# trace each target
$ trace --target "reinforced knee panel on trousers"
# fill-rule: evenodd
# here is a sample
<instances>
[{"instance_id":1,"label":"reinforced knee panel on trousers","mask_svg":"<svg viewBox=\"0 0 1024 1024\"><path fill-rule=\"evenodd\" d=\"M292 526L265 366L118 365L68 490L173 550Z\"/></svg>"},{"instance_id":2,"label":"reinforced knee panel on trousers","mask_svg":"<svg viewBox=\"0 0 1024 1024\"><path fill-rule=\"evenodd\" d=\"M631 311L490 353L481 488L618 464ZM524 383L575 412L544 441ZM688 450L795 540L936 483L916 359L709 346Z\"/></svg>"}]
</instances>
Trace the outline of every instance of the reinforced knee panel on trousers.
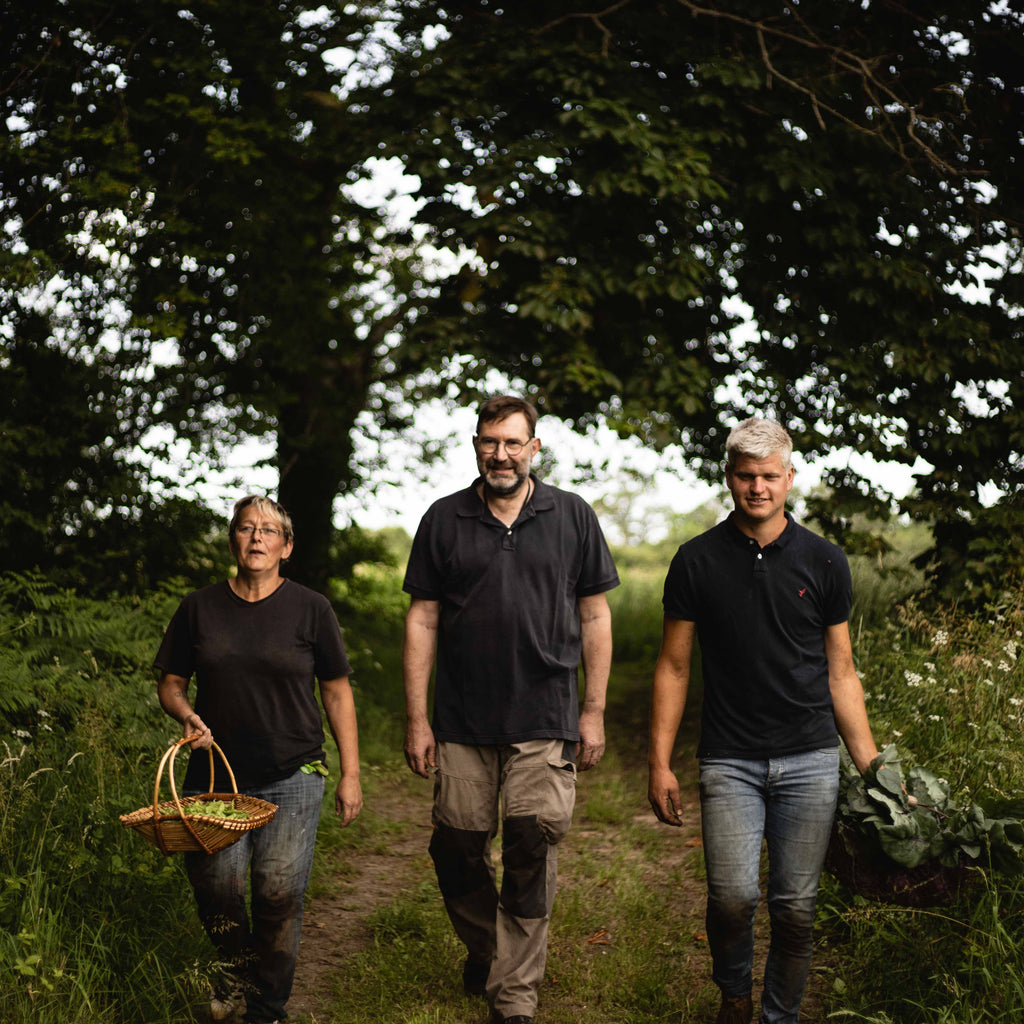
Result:
<instances>
[{"instance_id":1,"label":"reinforced knee panel on trousers","mask_svg":"<svg viewBox=\"0 0 1024 1024\"><path fill-rule=\"evenodd\" d=\"M548 843L535 815L506 818L503 824L503 845L502 860L504 871L502 882L501 901L506 910L514 916L527 919L544 917L547 913L547 894L546 890Z\"/></svg>"},{"instance_id":2,"label":"reinforced knee panel on trousers","mask_svg":"<svg viewBox=\"0 0 1024 1024\"><path fill-rule=\"evenodd\" d=\"M491 885L491 878L485 857L491 834L484 830L463 830L440 824L435 826L429 846L429 852L433 860L441 893L445 899L456 899Z\"/></svg>"}]
</instances>

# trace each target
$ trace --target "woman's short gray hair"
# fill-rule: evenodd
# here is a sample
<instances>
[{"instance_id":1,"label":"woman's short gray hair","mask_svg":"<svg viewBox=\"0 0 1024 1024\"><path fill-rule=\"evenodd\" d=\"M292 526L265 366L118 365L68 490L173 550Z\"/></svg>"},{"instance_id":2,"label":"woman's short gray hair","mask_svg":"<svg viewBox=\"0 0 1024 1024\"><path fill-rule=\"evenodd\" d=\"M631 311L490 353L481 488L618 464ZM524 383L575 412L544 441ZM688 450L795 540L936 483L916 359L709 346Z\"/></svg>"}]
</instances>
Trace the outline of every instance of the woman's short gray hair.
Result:
<instances>
[{"instance_id":1,"label":"woman's short gray hair","mask_svg":"<svg viewBox=\"0 0 1024 1024\"><path fill-rule=\"evenodd\" d=\"M294 535L292 520L289 514L282 505L268 497L257 495L250 495L240 499L235 503L231 520L229 526L229 536L233 545L235 532L244 512L251 509L258 515L268 517L276 520L280 523L285 543L293 541Z\"/></svg>"},{"instance_id":2,"label":"woman's short gray hair","mask_svg":"<svg viewBox=\"0 0 1024 1024\"><path fill-rule=\"evenodd\" d=\"M726 441L726 465L731 468L742 457L763 460L776 455L780 456L784 469L790 469L793 446L791 437L783 427L772 421L752 417L743 421L731 430Z\"/></svg>"}]
</instances>

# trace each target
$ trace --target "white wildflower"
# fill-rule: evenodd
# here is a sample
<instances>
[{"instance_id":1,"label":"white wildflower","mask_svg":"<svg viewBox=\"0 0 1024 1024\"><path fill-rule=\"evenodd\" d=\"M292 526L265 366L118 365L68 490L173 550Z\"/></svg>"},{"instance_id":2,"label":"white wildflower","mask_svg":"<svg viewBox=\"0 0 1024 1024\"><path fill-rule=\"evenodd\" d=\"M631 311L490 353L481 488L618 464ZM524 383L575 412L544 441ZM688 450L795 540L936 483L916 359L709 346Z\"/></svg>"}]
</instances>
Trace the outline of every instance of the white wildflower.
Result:
<instances>
[{"instance_id":1,"label":"white wildflower","mask_svg":"<svg viewBox=\"0 0 1024 1024\"><path fill-rule=\"evenodd\" d=\"M933 673L936 669L935 663L925 661L923 665L926 670Z\"/></svg>"},{"instance_id":2,"label":"white wildflower","mask_svg":"<svg viewBox=\"0 0 1024 1024\"><path fill-rule=\"evenodd\" d=\"M39 709L37 713L40 718L47 718L51 717L47 711L43 709Z\"/></svg>"},{"instance_id":3,"label":"white wildflower","mask_svg":"<svg viewBox=\"0 0 1024 1024\"><path fill-rule=\"evenodd\" d=\"M1003 650L1011 660L1016 661L1018 654L1018 645L1016 641L1010 640L1004 645Z\"/></svg>"},{"instance_id":4,"label":"white wildflower","mask_svg":"<svg viewBox=\"0 0 1024 1024\"><path fill-rule=\"evenodd\" d=\"M993 662L986 658L981 659L983 665L988 668L992 668Z\"/></svg>"},{"instance_id":5,"label":"white wildflower","mask_svg":"<svg viewBox=\"0 0 1024 1024\"><path fill-rule=\"evenodd\" d=\"M947 645L949 641L949 636L947 631L942 629L938 629L932 639L933 646L942 648Z\"/></svg>"},{"instance_id":6,"label":"white wildflower","mask_svg":"<svg viewBox=\"0 0 1024 1024\"><path fill-rule=\"evenodd\" d=\"M1021 698L1009 697L1009 703L1013 706L1021 706L1024 702Z\"/></svg>"},{"instance_id":7,"label":"white wildflower","mask_svg":"<svg viewBox=\"0 0 1024 1024\"><path fill-rule=\"evenodd\" d=\"M904 674L907 685L911 687L919 687L921 684L922 677L918 674L905 669Z\"/></svg>"},{"instance_id":8,"label":"white wildflower","mask_svg":"<svg viewBox=\"0 0 1024 1024\"><path fill-rule=\"evenodd\" d=\"M934 685L938 682L935 676L929 676L926 681L930 685ZM957 692L955 691L949 691L952 692Z\"/></svg>"},{"instance_id":9,"label":"white wildflower","mask_svg":"<svg viewBox=\"0 0 1024 1024\"><path fill-rule=\"evenodd\" d=\"M21 729L17 729L13 731L13 735L21 739L31 739L31 733L25 730Z\"/></svg>"},{"instance_id":10,"label":"white wildflower","mask_svg":"<svg viewBox=\"0 0 1024 1024\"><path fill-rule=\"evenodd\" d=\"M956 695L960 692L955 688L950 688L946 691L948 695ZM930 680L930 682L934 682L934 680Z\"/></svg>"},{"instance_id":11,"label":"white wildflower","mask_svg":"<svg viewBox=\"0 0 1024 1024\"><path fill-rule=\"evenodd\" d=\"M898 739L902 737L903 736L903 732L898 730L894 730L893 732L893 736Z\"/></svg>"},{"instance_id":12,"label":"white wildflower","mask_svg":"<svg viewBox=\"0 0 1024 1024\"><path fill-rule=\"evenodd\" d=\"M932 714L928 716L929 721L934 721L936 722L941 721L941 717L938 715Z\"/></svg>"},{"instance_id":13,"label":"white wildflower","mask_svg":"<svg viewBox=\"0 0 1024 1024\"><path fill-rule=\"evenodd\" d=\"M1001 660L997 667L1002 671L1007 673L1011 671L1011 667L1009 663Z\"/></svg>"}]
</instances>

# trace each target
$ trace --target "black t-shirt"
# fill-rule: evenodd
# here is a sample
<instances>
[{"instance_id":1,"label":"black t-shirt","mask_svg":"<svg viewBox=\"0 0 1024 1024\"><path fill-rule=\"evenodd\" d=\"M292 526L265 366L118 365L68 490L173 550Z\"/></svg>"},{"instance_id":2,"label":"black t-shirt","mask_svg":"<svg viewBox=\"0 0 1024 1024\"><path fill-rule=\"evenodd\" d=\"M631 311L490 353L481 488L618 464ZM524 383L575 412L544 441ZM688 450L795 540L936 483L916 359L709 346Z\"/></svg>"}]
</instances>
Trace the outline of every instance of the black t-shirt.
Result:
<instances>
[{"instance_id":1,"label":"black t-shirt","mask_svg":"<svg viewBox=\"0 0 1024 1024\"><path fill-rule=\"evenodd\" d=\"M578 665L582 651L578 598L605 592L619 584L616 570L593 510L581 498L533 479L534 492L511 529L494 517L473 486L435 502L423 517L412 547L403 588L414 597L440 602L440 611L433 727L438 740L478 745L502 744L542 738L578 740Z\"/></svg>"},{"instance_id":2,"label":"black t-shirt","mask_svg":"<svg viewBox=\"0 0 1024 1024\"><path fill-rule=\"evenodd\" d=\"M665 581L664 608L667 617L696 623L703 670L704 694L698 755L760 759L837 745L824 642L825 628L848 620L852 602L852 584L847 560L841 549L795 523L787 514L787 527L777 540L763 548L744 534L728 519L678 549Z\"/></svg>"},{"instance_id":3,"label":"black t-shirt","mask_svg":"<svg viewBox=\"0 0 1024 1024\"><path fill-rule=\"evenodd\" d=\"M322 717L315 693L315 679L330 680L349 675L351 670L335 615L326 597L286 579L274 593L256 603L240 599L225 581L186 595L170 622L154 662L158 670L189 679L195 673L197 686L195 710L208 726L232 767L240 791L290 776L305 763L324 758ZM190 759L185 786L206 790L209 780L208 753L199 751ZM220 758L215 754L216 792L231 789Z\"/></svg>"}]
</instances>

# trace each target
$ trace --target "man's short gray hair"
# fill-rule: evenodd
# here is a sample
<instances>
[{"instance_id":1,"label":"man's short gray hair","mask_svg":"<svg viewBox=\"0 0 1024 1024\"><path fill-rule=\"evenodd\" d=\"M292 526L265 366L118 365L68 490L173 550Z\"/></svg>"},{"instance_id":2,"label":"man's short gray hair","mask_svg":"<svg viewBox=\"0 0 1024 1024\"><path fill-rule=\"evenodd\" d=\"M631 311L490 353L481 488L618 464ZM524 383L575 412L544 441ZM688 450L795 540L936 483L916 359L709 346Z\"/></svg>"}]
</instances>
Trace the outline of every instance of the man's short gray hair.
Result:
<instances>
[{"instance_id":1,"label":"man's short gray hair","mask_svg":"<svg viewBox=\"0 0 1024 1024\"><path fill-rule=\"evenodd\" d=\"M780 456L784 470L790 469L793 446L791 437L783 427L772 421L752 417L743 421L731 430L726 441L726 463L731 469L741 457L763 460L776 455Z\"/></svg>"}]
</instances>

